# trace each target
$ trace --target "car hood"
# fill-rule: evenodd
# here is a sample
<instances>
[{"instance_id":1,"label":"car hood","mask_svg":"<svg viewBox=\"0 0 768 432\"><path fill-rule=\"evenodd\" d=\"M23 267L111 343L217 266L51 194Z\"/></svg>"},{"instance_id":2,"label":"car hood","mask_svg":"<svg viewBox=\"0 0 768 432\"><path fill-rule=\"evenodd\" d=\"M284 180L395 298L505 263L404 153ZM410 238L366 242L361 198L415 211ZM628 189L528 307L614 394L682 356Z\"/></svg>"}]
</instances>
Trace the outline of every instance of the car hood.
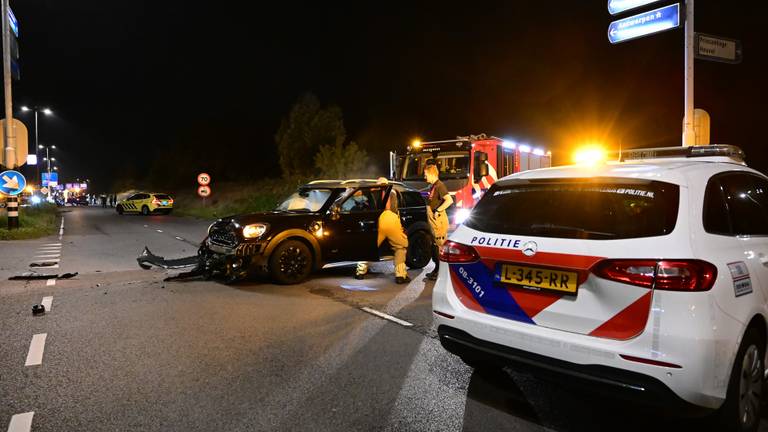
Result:
<instances>
[{"instance_id":1,"label":"car hood","mask_svg":"<svg viewBox=\"0 0 768 432\"><path fill-rule=\"evenodd\" d=\"M294 224L297 226L301 225L310 220L314 220L318 218L320 214L315 212L305 212L275 211L262 212L243 214L230 216L219 219L223 222L234 222L242 226L257 223L266 223L272 225L279 224L285 226Z\"/></svg>"}]
</instances>

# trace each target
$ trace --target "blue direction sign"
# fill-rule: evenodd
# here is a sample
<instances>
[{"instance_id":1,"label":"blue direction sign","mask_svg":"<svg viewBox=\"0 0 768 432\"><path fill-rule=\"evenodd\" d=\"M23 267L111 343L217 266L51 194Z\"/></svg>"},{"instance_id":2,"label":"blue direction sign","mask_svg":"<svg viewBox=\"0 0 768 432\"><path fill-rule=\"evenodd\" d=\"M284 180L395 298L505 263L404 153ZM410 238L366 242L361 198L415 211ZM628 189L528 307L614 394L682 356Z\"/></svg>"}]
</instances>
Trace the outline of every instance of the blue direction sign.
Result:
<instances>
[{"instance_id":1,"label":"blue direction sign","mask_svg":"<svg viewBox=\"0 0 768 432\"><path fill-rule=\"evenodd\" d=\"M625 11L633 9L653 3L660 0L608 0L608 10L611 15L619 14Z\"/></svg>"},{"instance_id":2,"label":"blue direction sign","mask_svg":"<svg viewBox=\"0 0 768 432\"><path fill-rule=\"evenodd\" d=\"M8 170L0 173L0 193L10 196L15 196L20 194L26 186L26 180L22 174L16 171Z\"/></svg>"},{"instance_id":3,"label":"blue direction sign","mask_svg":"<svg viewBox=\"0 0 768 432\"><path fill-rule=\"evenodd\" d=\"M608 31L608 38L610 43L614 44L657 33L676 28L680 26L680 3L671 5L639 14L623 19L612 22L609 26Z\"/></svg>"},{"instance_id":4,"label":"blue direction sign","mask_svg":"<svg viewBox=\"0 0 768 432\"><path fill-rule=\"evenodd\" d=\"M12 10L9 7L8 12L8 16L11 30L12 30L16 37L20 36L19 35L19 32L18 21L15 16Z\"/></svg>"}]
</instances>

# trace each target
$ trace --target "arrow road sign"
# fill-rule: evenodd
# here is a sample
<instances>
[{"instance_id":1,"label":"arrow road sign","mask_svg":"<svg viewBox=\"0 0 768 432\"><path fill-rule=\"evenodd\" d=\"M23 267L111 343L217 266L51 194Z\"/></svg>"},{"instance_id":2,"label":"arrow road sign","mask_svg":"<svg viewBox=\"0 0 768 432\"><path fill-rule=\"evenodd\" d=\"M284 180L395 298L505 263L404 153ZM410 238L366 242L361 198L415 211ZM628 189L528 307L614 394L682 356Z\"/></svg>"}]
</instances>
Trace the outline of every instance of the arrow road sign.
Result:
<instances>
[{"instance_id":1,"label":"arrow road sign","mask_svg":"<svg viewBox=\"0 0 768 432\"><path fill-rule=\"evenodd\" d=\"M611 15L619 14L625 11L633 9L653 3L660 0L608 0L608 10Z\"/></svg>"},{"instance_id":2,"label":"arrow road sign","mask_svg":"<svg viewBox=\"0 0 768 432\"><path fill-rule=\"evenodd\" d=\"M737 40L699 33L696 33L694 41L694 56L699 59L730 63L740 63L742 59L742 49L741 42Z\"/></svg>"},{"instance_id":3,"label":"arrow road sign","mask_svg":"<svg viewBox=\"0 0 768 432\"><path fill-rule=\"evenodd\" d=\"M26 180L22 174L16 171L8 170L0 173L0 193L9 196L15 196L20 194L26 186Z\"/></svg>"},{"instance_id":4,"label":"arrow road sign","mask_svg":"<svg viewBox=\"0 0 768 432\"><path fill-rule=\"evenodd\" d=\"M657 9L612 22L609 26L608 31L608 38L610 43L614 44L657 33L676 28L680 26L680 4L678 3Z\"/></svg>"}]
</instances>

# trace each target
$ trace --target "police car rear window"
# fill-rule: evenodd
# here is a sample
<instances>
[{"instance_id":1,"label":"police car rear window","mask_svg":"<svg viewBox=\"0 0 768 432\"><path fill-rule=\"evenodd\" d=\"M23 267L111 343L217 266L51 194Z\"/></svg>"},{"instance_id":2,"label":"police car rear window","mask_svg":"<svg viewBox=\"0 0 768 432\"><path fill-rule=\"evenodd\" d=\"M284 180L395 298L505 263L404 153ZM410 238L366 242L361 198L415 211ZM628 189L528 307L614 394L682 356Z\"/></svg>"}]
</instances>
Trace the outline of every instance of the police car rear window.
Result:
<instances>
[{"instance_id":1,"label":"police car rear window","mask_svg":"<svg viewBox=\"0 0 768 432\"><path fill-rule=\"evenodd\" d=\"M676 225L679 203L679 186L657 181L620 181L600 182L590 179L566 179L568 180L524 181L503 186L494 185L478 203L465 225L476 230L493 233L576 239L606 240L661 236L671 233Z\"/></svg>"},{"instance_id":2,"label":"police car rear window","mask_svg":"<svg viewBox=\"0 0 768 432\"><path fill-rule=\"evenodd\" d=\"M165 194L155 194L154 197L160 200L169 200L170 198L170 196Z\"/></svg>"}]
</instances>

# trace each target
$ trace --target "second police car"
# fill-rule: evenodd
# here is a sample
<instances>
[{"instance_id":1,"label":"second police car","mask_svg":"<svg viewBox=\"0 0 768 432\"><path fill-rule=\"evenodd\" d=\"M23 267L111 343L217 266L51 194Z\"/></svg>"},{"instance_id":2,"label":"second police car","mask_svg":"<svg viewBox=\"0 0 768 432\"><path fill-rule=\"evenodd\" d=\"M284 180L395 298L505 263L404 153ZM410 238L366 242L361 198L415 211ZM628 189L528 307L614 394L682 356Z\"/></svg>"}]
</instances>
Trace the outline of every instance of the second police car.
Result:
<instances>
[{"instance_id":1,"label":"second police car","mask_svg":"<svg viewBox=\"0 0 768 432\"><path fill-rule=\"evenodd\" d=\"M475 207L469 219L452 234L440 253L443 264L432 298L442 346L476 367L503 364L551 376L567 375L592 387L604 387L617 394L676 409L685 408L714 413L722 430L755 431L759 423L765 365L768 310L768 178L743 164L743 151L730 145L701 147L649 149L625 152L623 160L590 167L574 166L538 170L512 175L497 182Z\"/></svg>"},{"instance_id":2,"label":"second police car","mask_svg":"<svg viewBox=\"0 0 768 432\"><path fill-rule=\"evenodd\" d=\"M139 213L143 215L155 214L159 213L164 214L170 214L173 208L173 200L169 195L160 193L151 193L141 192L136 193L117 203L116 208L117 213L121 215L126 212Z\"/></svg>"}]
</instances>

